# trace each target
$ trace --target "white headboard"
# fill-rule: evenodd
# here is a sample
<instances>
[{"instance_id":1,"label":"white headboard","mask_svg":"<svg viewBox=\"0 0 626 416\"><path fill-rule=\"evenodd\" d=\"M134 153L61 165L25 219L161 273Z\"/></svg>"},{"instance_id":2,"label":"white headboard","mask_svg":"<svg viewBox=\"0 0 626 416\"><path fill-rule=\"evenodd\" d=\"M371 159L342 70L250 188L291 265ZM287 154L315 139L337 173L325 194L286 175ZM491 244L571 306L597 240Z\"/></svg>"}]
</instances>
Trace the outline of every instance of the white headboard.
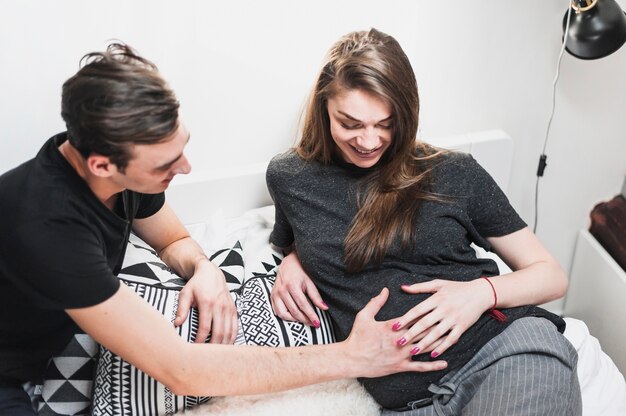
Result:
<instances>
[{"instance_id":1,"label":"white headboard","mask_svg":"<svg viewBox=\"0 0 626 416\"><path fill-rule=\"evenodd\" d=\"M231 171L207 171L176 177L174 183L166 193L167 200L184 224L206 222L218 214L225 217L235 217L250 209L271 204L272 202L266 187L265 174L267 162L243 167L239 166ZM480 132L442 137L426 141L439 147L471 153L475 158L494 178L500 187L506 192L510 176L510 169L513 156L513 142L509 135L499 129Z\"/></svg>"}]
</instances>

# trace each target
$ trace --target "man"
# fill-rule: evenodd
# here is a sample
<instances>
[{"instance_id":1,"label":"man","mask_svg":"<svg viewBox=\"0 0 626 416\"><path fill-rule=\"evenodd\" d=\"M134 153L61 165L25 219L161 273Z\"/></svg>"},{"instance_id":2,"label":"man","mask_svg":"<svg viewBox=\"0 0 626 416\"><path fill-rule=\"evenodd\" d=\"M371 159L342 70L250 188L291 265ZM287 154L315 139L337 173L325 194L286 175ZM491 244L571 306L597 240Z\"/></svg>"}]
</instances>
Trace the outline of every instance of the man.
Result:
<instances>
[{"instance_id":1,"label":"man","mask_svg":"<svg viewBox=\"0 0 626 416\"><path fill-rule=\"evenodd\" d=\"M178 118L178 101L151 62L139 56L127 45L111 44L105 52L85 55L83 67L62 86L62 115L68 130L49 139L35 158L0 176L0 304L3 312L0 321L0 415L34 415L29 399L21 385L40 378L49 359L62 349L80 327L100 343L169 387L176 394L217 396L275 391L344 377L377 376L399 371L427 371L443 369L445 362L420 363L409 360L411 346L399 347L393 344L399 333L391 330L392 322L376 322L374 317L387 298L386 290L372 300L359 316L348 340L332 345L275 349L231 346L237 332L237 313L220 270L210 262L165 202L164 192L175 175L188 173L191 168L183 152L190 135ZM175 326L183 323L192 305L197 305L201 322L195 345L184 342L162 316L117 279L130 230L152 246L170 267L189 281L181 293ZM211 344L203 343L211 331Z\"/></svg>"}]
</instances>

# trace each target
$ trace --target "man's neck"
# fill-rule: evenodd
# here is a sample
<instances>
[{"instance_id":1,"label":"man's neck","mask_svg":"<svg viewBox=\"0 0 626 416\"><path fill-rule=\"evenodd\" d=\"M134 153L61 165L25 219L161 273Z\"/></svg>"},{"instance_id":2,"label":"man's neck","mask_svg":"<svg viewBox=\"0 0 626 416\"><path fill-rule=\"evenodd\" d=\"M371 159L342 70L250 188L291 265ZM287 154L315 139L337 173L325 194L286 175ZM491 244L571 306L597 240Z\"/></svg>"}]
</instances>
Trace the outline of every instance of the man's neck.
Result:
<instances>
[{"instance_id":1,"label":"man's neck","mask_svg":"<svg viewBox=\"0 0 626 416\"><path fill-rule=\"evenodd\" d=\"M116 185L109 180L92 174L86 164L85 160L75 147L67 140L58 147L61 154L76 172L87 184L96 197L106 206L111 210L114 208L118 194L124 189L119 189Z\"/></svg>"}]
</instances>

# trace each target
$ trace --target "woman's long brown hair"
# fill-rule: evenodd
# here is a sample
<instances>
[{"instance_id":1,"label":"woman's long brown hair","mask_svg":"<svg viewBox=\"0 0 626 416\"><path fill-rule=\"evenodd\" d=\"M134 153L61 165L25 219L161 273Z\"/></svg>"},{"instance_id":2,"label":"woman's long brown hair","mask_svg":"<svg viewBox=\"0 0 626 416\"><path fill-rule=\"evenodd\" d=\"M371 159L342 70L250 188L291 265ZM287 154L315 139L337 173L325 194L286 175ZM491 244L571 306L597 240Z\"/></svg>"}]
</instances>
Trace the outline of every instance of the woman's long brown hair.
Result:
<instances>
[{"instance_id":1,"label":"woman's long brown hair","mask_svg":"<svg viewBox=\"0 0 626 416\"><path fill-rule=\"evenodd\" d=\"M353 220L348 234L344 242L344 258L348 272L358 272L371 262L379 265L393 242L399 237L404 249L409 249L415 238L415 226L420 204L425 200L440 200L431 191L431 170L441 152L416 139L419 110L419 98L415 76L407 56L394 38L375 29L349 33L337 42L332 48L314 86L304 118L301 138L295 149L297 154L305 160L313 160L329 165L336 150L330 130L330 121L327 108L328 100L345 91L358 89L380 98L389 104L392 110L393 139L390 145L372 173L368 174L360 185L358 201L358 212Z\"/></svg>"}]
</instances>

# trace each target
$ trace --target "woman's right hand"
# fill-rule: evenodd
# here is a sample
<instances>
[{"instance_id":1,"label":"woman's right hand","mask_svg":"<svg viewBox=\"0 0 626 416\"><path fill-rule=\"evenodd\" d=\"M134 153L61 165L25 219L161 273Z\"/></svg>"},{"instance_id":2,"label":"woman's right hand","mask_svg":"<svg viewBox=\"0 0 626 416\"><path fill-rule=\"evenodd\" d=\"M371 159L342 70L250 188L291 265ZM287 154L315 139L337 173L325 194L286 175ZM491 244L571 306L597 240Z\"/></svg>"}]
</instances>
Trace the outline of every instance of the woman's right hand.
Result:
<instances>
[{"instance_id":1,"label":"woman's right hand","mask_svg":"<svg viewBox=\"0 0 626 416\"><path fill-rule=\"evenodd\" d=\"M328 307L321 297L317 289L309 276L304 270L295 250L284 258L278 270L275 283L271 293L271 303L275 313L279 317L286 320L297 321L318 328L320 325L319 319L312 305L326 311Z\"/></svg>"}]
</instances>

